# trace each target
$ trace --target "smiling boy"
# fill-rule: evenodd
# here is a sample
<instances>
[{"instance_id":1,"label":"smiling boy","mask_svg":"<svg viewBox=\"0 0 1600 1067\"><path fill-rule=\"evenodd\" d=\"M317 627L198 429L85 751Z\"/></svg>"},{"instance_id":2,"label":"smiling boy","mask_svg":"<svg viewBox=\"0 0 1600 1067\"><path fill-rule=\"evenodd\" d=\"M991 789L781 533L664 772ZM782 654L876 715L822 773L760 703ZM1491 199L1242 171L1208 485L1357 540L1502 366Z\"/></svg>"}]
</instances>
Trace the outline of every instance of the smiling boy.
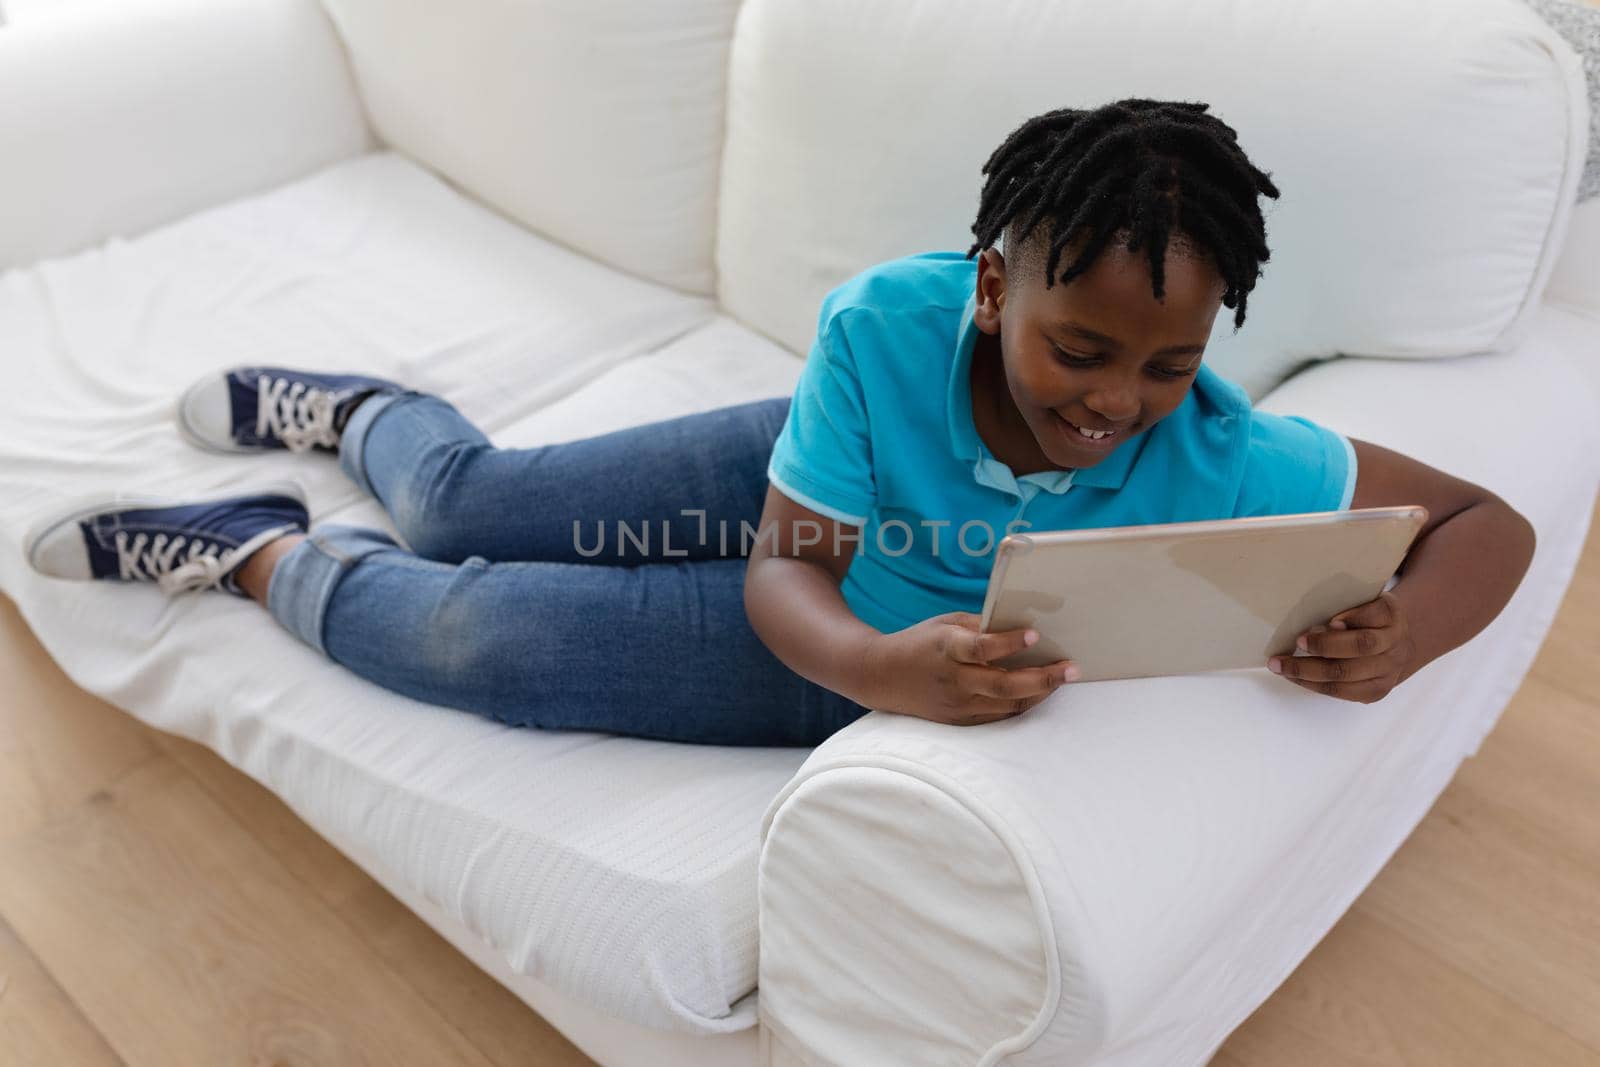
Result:
<instances>
[{"instance_id":1,"label":"smiling boy","mask_svg":"<svg viewBox=\"0 0 1600 1067\"><path fill-rule=\"evenodd\" d=\"M1471 639L1503 609L1532 560L1536 537L1528 521L1490 491L1393 451L1300 419L1254 411L1243 391L1205 368L1202 357L1220 306L1235 308L1235 328L1268 250L1256 197L1278 192L1206 106L1134 99L1087 111L1065 109L1028 120L991 156L972 252L933 253L882 264L828 294L815 344L772 458L762 529L821 528L814 544L758 543L746 576L746 613L768 647L795 671L864 705L952 723L981 723L1022 713L1075 677L1071 662L1008 670L990 665L1036 639L1024 631L980 635L977 626L990 557L944 551L919 540L893 556L878 535L890 518L911 529L1022 522L1035 529L1087 528L1421 504L1429 514L1391 589L1299 637L1300 654L1262 664L1296 684L1339 699L1375 702L1435 658Z\"/></svg>"}]
</instances>

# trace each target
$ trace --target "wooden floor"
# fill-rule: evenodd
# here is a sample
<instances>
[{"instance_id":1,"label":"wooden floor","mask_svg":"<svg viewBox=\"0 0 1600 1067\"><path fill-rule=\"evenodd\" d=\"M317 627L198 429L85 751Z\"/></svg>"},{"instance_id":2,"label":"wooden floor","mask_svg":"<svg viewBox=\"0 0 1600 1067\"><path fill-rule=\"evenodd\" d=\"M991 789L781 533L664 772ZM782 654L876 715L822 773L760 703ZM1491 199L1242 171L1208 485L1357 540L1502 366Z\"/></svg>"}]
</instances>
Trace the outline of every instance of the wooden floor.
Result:
<instances>
[{"instance_id":1,"label":"wooden floor","mask_svg":"<svg viewBox=\"0 0 1600 1067\"><path fill-rule=\"evenodd\" d=\"M75 688L47 658L7 600L0 600L0 924L0 1065L525 1065L564 1067L590 1063L509 993L481 973L258 785L200 746L153 730ZM1578 575L1533 672L1478 757L1467 762L1435 808L1355 906L1278 992L1234 1034L1213 1062L1216 1067L1600 1065L1600 564L1599 514Z\"/></svg>"}]
</instances>

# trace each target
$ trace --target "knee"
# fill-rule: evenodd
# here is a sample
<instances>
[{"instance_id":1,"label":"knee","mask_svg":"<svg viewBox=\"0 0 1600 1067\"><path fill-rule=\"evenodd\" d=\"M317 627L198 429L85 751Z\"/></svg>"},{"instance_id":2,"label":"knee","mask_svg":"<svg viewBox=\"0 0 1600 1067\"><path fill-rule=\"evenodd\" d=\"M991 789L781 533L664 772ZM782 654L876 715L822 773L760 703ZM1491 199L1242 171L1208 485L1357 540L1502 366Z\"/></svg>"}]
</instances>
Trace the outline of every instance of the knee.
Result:
<instances>
[{"instance_id":1,"label":"knee","mask_svg":"<svg viewBox=\"0 0 1600 1067\"><path fill-rule=\"evenodd\" d=\"M499 597L486 584L494 581L496 565L479 556L469 556L456 567L455 573L428 610L414 668L423 678L422 693L431 702L460 709L509 726L543 728L561 725L552 709L559 704L561 671L556 646L538 641L537 633L518 623L522 615L508 616Z\"/></svg>"},{"instance_id":2,"label":"knee","mask_svg":"<svg viewBox=\"0 0 1600 1067\"><path fill-rule=\"evenodd\" d=\"M475 516L469 511L470 494L464 490L473 468L492 446L474 442L449 442L429 450L419 463L417 472L386 505L397 530L417 555L440 562L461 563L470 553L463 550L463 532Z\"/></svg>"},{"instance_id":3,"label":"knee","mask_svg":"<svg viewBox=\"0 0 1600 1067\"><path fill-rule=\"evenodd\" d=\"M482 556L469 556L458 565L450 580L437 594L423 618L422 639L416 643L416 668L432 683L452 695L470 692L490 681L499 654L494 628L484 614L474 587L490 566Z\"/></svg>"}]
</instances>

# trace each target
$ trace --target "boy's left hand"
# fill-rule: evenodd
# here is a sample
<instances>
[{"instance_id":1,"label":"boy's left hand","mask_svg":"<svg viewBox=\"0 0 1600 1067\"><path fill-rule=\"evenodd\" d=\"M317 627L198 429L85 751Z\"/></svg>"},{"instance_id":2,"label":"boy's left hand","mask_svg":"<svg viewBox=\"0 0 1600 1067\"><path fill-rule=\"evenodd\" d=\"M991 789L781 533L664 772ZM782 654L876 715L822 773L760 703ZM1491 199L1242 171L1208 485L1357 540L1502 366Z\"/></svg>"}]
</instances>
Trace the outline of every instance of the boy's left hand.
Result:
<instances>
[{"instance_id":1,"label":"boy's left hand","mask_svg":"<svg viewBox=\"0 0 1600 1067\"><path fill-rule=\"evenodd\" d=\"M1374 600L1336 615L1327 624L1316 626L1299 637L1297 645L1309 655L1272 657L1267 666L1299 686L1333 697L1365 703L1380 701L1399 683L1409 667L1414 649L1402 603L1388 590Z\"/></svg>"}]
</instances>

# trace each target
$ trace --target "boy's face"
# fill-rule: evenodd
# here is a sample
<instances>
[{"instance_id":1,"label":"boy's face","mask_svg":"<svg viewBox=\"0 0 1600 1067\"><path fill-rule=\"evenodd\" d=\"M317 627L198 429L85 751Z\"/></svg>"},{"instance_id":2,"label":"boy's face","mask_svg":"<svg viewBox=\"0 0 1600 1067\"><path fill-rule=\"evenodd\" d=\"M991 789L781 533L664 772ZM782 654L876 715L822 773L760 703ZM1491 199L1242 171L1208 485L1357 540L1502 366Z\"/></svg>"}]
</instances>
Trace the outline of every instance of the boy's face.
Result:
<instances>
[{"instance_id":1,"label":"boy's face","mask_svg":"<svg viewBox=\"0 0 1600 1067\"><path fill-rule=\"evenodd\" d=\"M1008 277L1006 261L995 248L983 250L978 261L976 324L984 334L997 336L1011 399L1046 459L1059 468L1093 467L1137 433L1144 432L1181 405L1190 390L1227 285L1206 257L1168 246L1163 301L1154 299L1146 252L1128 253L1124 237L1109 243L1089 270L1066 285L1044 286L1043 251L1027 249ZM1116 431L1096 442L1082 435L1077 427ZM1061 258L1057 271L1074 258L1076 246Z\"/></svg>"}]
</instances>

